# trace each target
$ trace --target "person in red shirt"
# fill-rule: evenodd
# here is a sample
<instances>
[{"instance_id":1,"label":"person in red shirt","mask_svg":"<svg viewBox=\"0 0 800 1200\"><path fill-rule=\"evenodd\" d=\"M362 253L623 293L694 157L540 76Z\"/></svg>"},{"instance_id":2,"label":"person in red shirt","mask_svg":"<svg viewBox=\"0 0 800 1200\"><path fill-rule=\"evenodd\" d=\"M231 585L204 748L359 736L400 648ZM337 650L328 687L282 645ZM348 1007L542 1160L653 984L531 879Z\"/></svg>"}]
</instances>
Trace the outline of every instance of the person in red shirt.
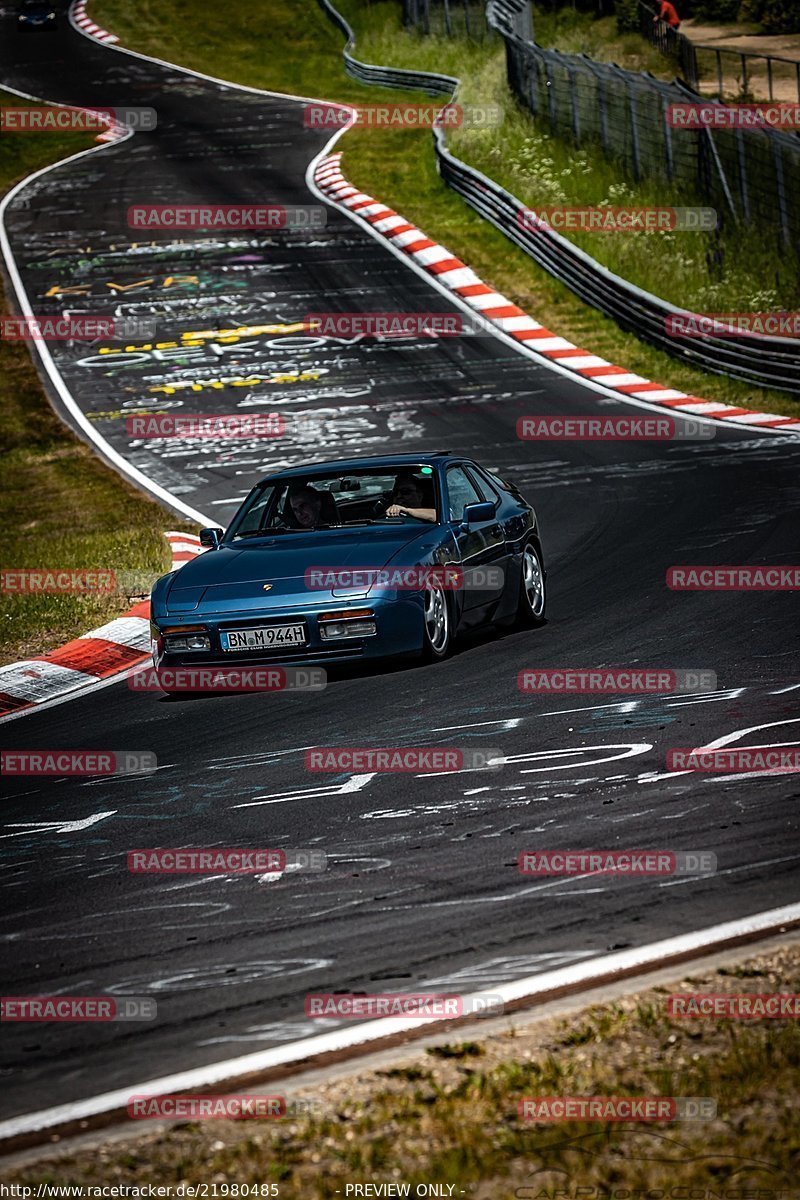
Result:
<instances>
[{"instance_id":1,"label":"person in red shirt","mask_svg":"<svg viewBox=\"0 0 800 1200\"><path fill-rule=\"evenodd\" d=\"M675 7L670 0L662 0L660 7L659 13L653 18L654 22L663 21L671 28L677 31L680 25L680 18Z\"/></svg>"}]
</instances>

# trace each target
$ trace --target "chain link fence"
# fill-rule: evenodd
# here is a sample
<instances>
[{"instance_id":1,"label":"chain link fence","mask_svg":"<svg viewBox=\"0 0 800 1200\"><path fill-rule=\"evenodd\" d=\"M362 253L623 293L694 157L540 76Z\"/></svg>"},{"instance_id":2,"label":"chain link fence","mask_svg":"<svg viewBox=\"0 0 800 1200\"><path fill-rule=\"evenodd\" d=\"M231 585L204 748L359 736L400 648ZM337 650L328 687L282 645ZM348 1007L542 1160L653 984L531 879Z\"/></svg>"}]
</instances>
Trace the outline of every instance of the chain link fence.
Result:
<instances>
[{"instance_id":1,"label":"chain link fence","mask_svg":"<svg viewBox=\"0 0 800 1200\"><path fill-rule=\"evenodd\" d=\"M796 133L769 128L720 128L714 116L700 128L682 128L669 118L672 106L701 105L724 116L722 103L702 97L680 81L662 82L648 73L632 73L613 64L543 48L521 36L509 18L509 0L498 9L492 2L488 6L489 24L500 31L505 39L509 85L516 96L536 117L547 122L552 133L581 144L599 145L608 159L615 161L634 179L662 180L677 185L684 196L708 202L719 211L721 219L757 227L778 237L783 250L800 250L800 210L795 199L800 193L800 139Z\"/></svg>"}]
</instances>

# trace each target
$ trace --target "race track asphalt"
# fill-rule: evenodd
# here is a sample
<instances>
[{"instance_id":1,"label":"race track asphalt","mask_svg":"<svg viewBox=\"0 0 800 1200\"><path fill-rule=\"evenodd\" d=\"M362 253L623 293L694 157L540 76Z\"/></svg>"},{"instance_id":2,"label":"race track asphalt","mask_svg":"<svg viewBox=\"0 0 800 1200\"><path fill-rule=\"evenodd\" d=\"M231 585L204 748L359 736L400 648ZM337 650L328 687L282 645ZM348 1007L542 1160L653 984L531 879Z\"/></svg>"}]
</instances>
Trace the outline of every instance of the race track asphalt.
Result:
<instances>
[{"instance_id":1,"label":"race track asphalt","mask_svg":"<svg viewBox=\"0 0 800 1200\"><path fill-rule=\"evenodd\" d=\"M668 774L666 751L737 734L735 745L798 742L797 599L791 592L671 592L664 583L667 566L684 563L787 564L797 561L800 440L719 426L713 441L521 443L514 432L520 414L630 413L631 408L522 355L496 337L328 342L279 334L227 344L203 338L201 353L123 352L110 364L85 346L51 346L63 379L102 437L145 475L223 526L254 479L275 465L325 457L446 448L473 456L513 480L537 506L549 570L549 620L543 630L474 636L442 665L342 671L319 693L169 699L118 684L3 725L2 747L153 750L160 766L152 777L8 779L1 842L3 993L144 996L157 1000L157 1019L142 1023L4 1025L0 1115L9 1116L329 1030L333 1025L305 1017L303 998L310 991L488 990L496 983L798 900L798 776ZM51 37L16 37L3 16L0 82L40 97L76 104L153 106L158 128L51 171L20 193L6 215L9 237L35 311L153 316L159 342L232 325L294 324L310 311L450 311L447 300L344 216L328 207L325 229L265 236L149 235L133 246L125 215L130 204L198 201L317 205L303 178L327 136L303 127L301 102L240 92L99 46L66 27ZM281 879L132 876L125 867L129 848L178 845L315 848L329 856L326 872L297 871ZM719 870L705 877L528 879L515 866L522 849L646 847L714 852ZM520 668L615 665L710 669L719 681L713 693L646 697L524 695L516 687ZM492 772L430 775L312 776L304 768L304 748L319 745L489 746L505 760ZM289 419L290 437L271 442L179 444L130 440L123 415L170 401L186 412L279 411ZM247 386L205 386L219 377L254 380ZM190 398L174 383L203 382Z\"/></svg>"}]
</instances>

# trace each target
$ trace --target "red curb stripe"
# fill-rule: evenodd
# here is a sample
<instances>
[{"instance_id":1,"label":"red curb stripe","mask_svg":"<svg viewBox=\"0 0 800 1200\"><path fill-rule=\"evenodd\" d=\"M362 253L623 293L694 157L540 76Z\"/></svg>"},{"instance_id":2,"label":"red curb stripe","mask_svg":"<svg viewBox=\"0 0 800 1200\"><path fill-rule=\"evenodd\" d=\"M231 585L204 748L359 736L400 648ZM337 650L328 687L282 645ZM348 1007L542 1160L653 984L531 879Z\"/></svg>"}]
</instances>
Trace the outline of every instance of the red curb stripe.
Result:
<instances>
[{"instance_id":1,"label":"red curb stripe","mask_svg":"<svg viewBox=\"0 0 800 1200\"><path fill-rule=\"evenodd\" d=\"M637 395L642 392L667 390L661 384L650 382L614 385L615 389L625 394L629 394L636 393Z\"/></svg>"},{"instance_id":2,"label":"red curb stripe","mask_svg":"<svg viewBox=\"0 0 800 1200\"><path fill-rule=\"evenodd\" d=\"M515 305L511 304L508 305L481 310L482 316L494 319L500 319L527 315L524 311Z\"/></svg>"},{"instance_id":3,"label":"red curb stripe","mask_svg":"<svg viewBox=\"0 0 800 1200\"><path fill-rule=\"evenodd\" d=\"M147 651L137 648L97 638L84 638L71 642L47 655L35 656L32 661L44 661L100 678L110 675L135 662L148 657Z\"/></svg>"},{"instance_id":4,"label":"red curb stripe","mask_svg":"<svg viewBox=\"0 0 800 1200\"><path fill-rule=\"evenodd\" d=\"M512 332L512 336L521 340L535 340L551 338L557 336L547 329L539 328L540 329L517 330ZM553 351L557 355L562 353L562 351ZM539 353L551 353L546 350Z\"/></svg>"},{"instance_id":5,"label":"red curb stripe","mask_svg":"<svg viewBox=\"0 0 800 1200\"><path fill-rule=\"evenodd\" d=\"M393 238L403 233L413 230L416 227L406 222L405 224L398 226L386 231L383 235L388 238Z\"/></svg>"},{"instance_id":6,"label":"red curb stripe","mask_svg":"<svg viewBox=\"0 0 800 1200\"><path fill-rule=\"evenodd\" d=\"M403 249L409 253L416 253L421 250L430 248L437 247L437 243L423 235L419 239L407 244Z\"/></svg>"},{"instance_id":7,"label":"red curb stripe","mask_svg":"<svg viewBox=\"0 0 800 1200\"><path fill-rule=\"evenodd\" d=\"M477 283L457 287L453 290L460 295L464 297L483 295L494 292L495 289L489 287L483 283Z\"/></svg>"},{"instance_id":8,"label":"red curb stripe","mask_svg":"<svg viewBox=\"0 0 800 1200\"><path fill-rule=\"evenodd\" d=\"M593 378L597 376L620 374L630 374L625 368L615 365L610 365L603 367L591 367L583 369L579 373Z\"/></svg>"},{"instance_id":9,"label":"red curb stripe","mask_svg":"<svg viewBox=\"0 0 800 1200\"><path fill-rule=\"evenodd\" d=\"M388 209L381 213L369 214L364 218L371 223L375 223L399 215L391 209Z\"/></svg>"},{"instance_id":10,"label":"red curb stripe","mask_svg":"<svg viewBox=\"0 0 800 1200\"><path fill-rule=\"evenodd\" d=\"M455 269L465 268L466 264L456 258L449 258L436 263L430 264L428 268L432 273L437 275Z\"/></svg>"},{"instance_id":11,"label":"red curb stripe","mask_svg":"<svg viewBox=\"0 0 800 1200\"><path fill-rule=\"evenodd\" d=\"M598 355L592 355L592 352L578 348L573 348L555 352L559 358L589 356L602 357ZM579 374L586 370L586 368L577 368L576 370Z\"/></svg>"}]
</instances>

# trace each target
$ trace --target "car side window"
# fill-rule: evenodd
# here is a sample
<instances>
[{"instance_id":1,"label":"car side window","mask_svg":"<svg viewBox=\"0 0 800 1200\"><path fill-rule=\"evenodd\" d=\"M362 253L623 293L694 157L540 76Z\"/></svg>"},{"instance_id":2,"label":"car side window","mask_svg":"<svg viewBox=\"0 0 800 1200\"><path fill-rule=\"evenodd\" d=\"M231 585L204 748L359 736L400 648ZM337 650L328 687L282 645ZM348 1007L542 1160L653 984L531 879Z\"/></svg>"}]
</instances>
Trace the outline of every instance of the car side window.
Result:
<instances>
[{"instance_id":1,"label":"car side window","mask_svg":"<svg viewBox=\"0 0 800 1200\"><path fill-rule=\"evenodd\" d=\"M453 521L460 521L463 516L464 506L471 504L480 503L482 499L461 465L448 468L446 476L449 508L449 519Z\"/></svg>"},{"instance_id":2,"label":"car side window","mask_svg":"<svg viewBox=\"0 0 800 1200\"><path fill-rule=\"evenodd\" d=\"M483 473L471 466L467 471L469 478L476 488L479 493L482 500L497 505L500 499L500 497Z\"/></svg>"}]
</instances>

